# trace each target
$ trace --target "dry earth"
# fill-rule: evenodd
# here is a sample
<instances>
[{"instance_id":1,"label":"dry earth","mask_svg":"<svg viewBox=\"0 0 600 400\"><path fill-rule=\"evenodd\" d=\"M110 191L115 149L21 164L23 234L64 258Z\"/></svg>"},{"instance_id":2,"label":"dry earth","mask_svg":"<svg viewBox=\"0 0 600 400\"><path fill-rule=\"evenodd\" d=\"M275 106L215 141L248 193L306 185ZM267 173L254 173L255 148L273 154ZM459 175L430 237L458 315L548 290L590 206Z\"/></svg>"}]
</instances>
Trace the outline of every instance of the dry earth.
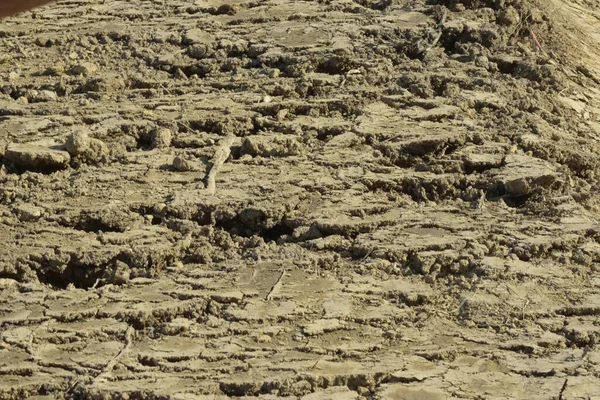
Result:
<instances>
[{"instance_id":1,"label":"dry earth","mask_svg":"<svg viewBox=\"0 0 600 400\"><path fill-rule=\"evenodd\" d=\"M600 214L600 2L596 0L231 0L69 0L0 22L0 399L214 399L256 396L261 399L599 399L600 392L600 228L597 221Z\"/></svg>"}]
</instances>

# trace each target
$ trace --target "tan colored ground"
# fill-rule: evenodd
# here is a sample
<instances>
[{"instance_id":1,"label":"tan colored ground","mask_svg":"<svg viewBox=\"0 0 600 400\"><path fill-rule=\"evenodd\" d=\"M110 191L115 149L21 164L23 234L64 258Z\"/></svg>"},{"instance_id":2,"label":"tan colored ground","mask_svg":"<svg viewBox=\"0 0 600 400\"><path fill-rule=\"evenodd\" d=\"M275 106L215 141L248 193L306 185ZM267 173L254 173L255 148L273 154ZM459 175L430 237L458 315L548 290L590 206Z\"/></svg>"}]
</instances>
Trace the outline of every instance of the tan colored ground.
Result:
<instances>
[{"instance_id":1,"label":"tan colored ground","mask_svg":"<svg viewBox=\"0 0 600 400\"><path fill-rule=\"evenodd\" d=\"M0 355L0 399L214 399L256 396L261 399L595 399L600 394L600 237L600 61L600 2L592 0L535 1L517 0L253 0L170 0L94 1L72 0L0 23ZM216 153L229 158L211 174Z\"/></svg>"}]
</instances>

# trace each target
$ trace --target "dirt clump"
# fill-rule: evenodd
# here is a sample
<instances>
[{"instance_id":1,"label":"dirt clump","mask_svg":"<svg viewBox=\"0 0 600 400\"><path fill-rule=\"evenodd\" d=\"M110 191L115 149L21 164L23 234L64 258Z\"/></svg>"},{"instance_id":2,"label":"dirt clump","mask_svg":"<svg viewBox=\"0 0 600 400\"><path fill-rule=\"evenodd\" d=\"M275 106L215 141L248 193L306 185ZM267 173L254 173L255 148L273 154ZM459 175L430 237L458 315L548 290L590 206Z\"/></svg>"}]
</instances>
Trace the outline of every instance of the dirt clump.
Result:
<instances>
[{"instance_id":1,"label":"dirt clump","mask_svg":"<svg viewBox=\"0 0 600 400\"><path fill-rule=\"evenodd\" d=\"M67 137L66 148L71 156L81 162L86 163L96 163L105 160L109 154L109 150L106 144L102 141L98 139L90 137L90 135L84 130L78 130L73 132Z\"/></svg>"},{"instance_id":2,"label":"dirt clump","mask_svg":"<svg viewBox=\"0 0 600 400\"><path fill-rule=\"evenodd\" d=\"M24 144L16 143L12 143L8 145L4 154L4 159L14 167L21 170L46 171L51 171L68 168L70 158L69 154L57 144L45 141L37 142Z\"/></svg>"}]
</instances>

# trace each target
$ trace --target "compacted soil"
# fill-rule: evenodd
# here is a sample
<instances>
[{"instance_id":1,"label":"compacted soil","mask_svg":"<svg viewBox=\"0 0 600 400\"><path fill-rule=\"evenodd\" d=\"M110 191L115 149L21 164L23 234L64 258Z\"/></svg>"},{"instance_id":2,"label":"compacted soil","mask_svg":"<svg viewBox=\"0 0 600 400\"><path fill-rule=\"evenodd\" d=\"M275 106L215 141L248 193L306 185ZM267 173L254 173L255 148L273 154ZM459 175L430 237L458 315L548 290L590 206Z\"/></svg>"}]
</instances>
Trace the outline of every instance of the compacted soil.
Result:
<instances>
[{"instance_id":1,"label":"compacted soil","mask_svg":"<svg viewBox=\"0 0 600 400\"><path fill-rule=\"evenodd\" d=\"M600 157L600 3L596 0L122 0L69 0L0 22L0 399L220 399L250 396L262 399L593 399L600 395Z\"/></svg>"}]
</instances>

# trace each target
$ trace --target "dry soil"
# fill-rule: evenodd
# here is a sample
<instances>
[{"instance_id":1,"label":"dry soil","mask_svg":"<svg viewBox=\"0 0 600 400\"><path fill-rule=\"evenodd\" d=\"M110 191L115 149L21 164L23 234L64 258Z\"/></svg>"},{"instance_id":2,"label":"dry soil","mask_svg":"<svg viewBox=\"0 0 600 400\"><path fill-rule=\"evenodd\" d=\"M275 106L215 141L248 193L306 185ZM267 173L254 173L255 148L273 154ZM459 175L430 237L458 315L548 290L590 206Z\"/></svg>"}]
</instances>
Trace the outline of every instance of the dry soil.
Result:
<instances>
[{"instance_id":1,"label":"dry soil","mask_svg":"<svg viewBox=\"0 0 600 400\"><path fill-rule=\"evenodd\" d=\"M69 0L0 22L0 399L220 399L252 396L261 399L597 399L600 394L600 225L600 2L596 0L197 0Z\"/></svg>"}]
</instances>

